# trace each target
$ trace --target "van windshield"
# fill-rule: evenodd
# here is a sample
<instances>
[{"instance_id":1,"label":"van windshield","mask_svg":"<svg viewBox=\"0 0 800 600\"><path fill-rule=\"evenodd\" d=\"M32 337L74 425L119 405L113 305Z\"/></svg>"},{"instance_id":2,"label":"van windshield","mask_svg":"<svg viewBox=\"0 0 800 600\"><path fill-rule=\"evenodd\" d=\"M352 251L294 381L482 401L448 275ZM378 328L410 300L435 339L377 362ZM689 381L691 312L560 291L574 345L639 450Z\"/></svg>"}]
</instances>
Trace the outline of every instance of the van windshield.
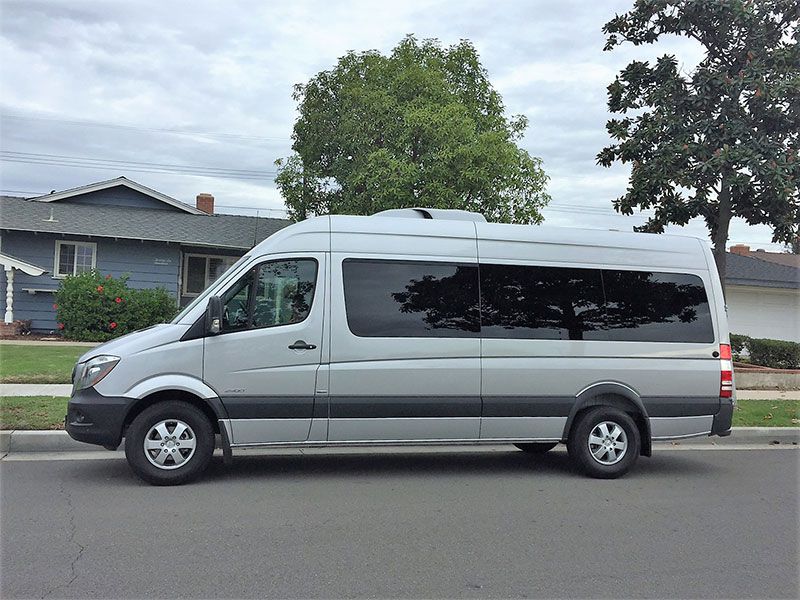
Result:
<instances>
[{"instance_id":1,"label":"van windshield","mask_svg":"<svg viewBox=\"0 0 800 600\"><path fill-rule=\"evenodd\" d=\"M238 269L240 265L250 260L251 255L246 254L234 263L218 278L210 285L197 297L175 316L171 323L176 324L195 307L206 300L213 290L226 283L232 273Z\"/></svg>"}]
</instances>

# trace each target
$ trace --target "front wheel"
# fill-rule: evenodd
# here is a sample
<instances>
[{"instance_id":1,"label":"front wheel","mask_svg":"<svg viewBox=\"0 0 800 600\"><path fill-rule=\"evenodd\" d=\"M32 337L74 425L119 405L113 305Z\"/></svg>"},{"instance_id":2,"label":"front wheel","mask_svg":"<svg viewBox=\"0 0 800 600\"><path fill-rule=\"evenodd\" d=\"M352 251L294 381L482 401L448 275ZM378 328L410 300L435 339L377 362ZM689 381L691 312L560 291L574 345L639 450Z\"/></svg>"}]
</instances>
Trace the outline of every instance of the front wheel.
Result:
<instances>
[{"instance_id":1,"label":"front wheel","mask_svg":"<svg viewBox=\"0 0 800 600\"><path fill-rule=\"evenodd\" d=\"M125 447L126 458L133 471L143 480L154 485L178 485L188 482L201 474L207 467L213 454L215 440L213 427L203 412L191 404L180 401L159 402L145 409L133 421L126 432Z\"/></svg>"},{"instance_id":2,"label":"front wheel","mask_svg":"<svg viewBox=\"0 0 800 600\"><path fill-rule=\"evenodd\" d=\"M590 410L582 415L569 433L567 445L569 455L582 471L591 477L609 479L620 477L628 471L636 461L640 453L641 442L639 430L636 424L628 414L616 408L602 406Z\"/></svg>"}]
</instances>

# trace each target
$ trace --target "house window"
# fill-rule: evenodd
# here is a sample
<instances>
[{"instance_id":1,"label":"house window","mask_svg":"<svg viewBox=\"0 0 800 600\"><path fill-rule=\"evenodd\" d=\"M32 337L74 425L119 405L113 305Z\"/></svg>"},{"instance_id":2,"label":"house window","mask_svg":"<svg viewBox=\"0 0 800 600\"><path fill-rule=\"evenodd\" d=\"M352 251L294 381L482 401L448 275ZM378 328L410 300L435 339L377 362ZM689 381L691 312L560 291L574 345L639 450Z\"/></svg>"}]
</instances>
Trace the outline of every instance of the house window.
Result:
<instances>
[{"instance_id":1,"label":"house window","mask_svg":"<svg viewBox=\"0 0 800 600\"><path fill-rule=\"evenodd\" d=\"M57 240L55 248L55 258L54 277L61 278L68 276L77 275L95 268L96 258L96 244L89 242L74 242Z\"/></svg>"},{"instance_id":2,"label":"house window","mask_svg":"<svg viewBox=\"0 0 800 600\"><path fill-rule=\"evenodd\" d=\"M197 296L206 288L215 281L232 265L240 258L235 256L218 256L194 254L184 254L182 293L185 296Z\"/></svg>"}]
</instances>

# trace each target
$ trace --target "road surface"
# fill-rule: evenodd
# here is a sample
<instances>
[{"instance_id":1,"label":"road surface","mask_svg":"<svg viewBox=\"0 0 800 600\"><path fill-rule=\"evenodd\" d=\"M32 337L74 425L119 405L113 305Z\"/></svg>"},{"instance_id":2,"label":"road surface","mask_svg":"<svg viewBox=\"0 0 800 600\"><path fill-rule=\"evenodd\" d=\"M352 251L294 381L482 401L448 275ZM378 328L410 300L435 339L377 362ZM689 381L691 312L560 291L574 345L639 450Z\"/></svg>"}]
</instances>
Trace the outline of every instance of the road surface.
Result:
<instances>
[{"instance_id":1,"label":"road surface","mask_svg":"<svg viewBox=\"0 0 800 600\"><path fill-rule=\"evenodd\" d=\"M563 450L534 458L507 446L489 449L434 449L363 451L296 451L239 457L227 468L217 458L204 480L176 489L151 487L134 478L123 459L1 461L2 598L375 597L631 597L654 598L677 597L798 597L798 450L660 450L620 481L589 480L572 471Z\"/></svg>"}]
</instances>

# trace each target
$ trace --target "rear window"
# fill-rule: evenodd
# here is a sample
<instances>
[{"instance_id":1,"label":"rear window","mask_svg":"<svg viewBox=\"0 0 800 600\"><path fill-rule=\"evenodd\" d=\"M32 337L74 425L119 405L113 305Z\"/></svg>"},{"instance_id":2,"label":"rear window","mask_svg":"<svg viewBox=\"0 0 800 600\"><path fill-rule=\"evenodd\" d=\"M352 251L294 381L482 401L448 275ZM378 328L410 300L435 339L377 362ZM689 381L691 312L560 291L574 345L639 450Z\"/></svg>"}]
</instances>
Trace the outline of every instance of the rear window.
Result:
<instances>
[{"instance_id":1,"label":"rear window","mask_svg":"<svg viewBox=\"0 0 800 600\"><path fill-rule=\"evenodd\" d=\"M687 274L629 271L613 271L603 270L603 280L606 298L606 340L617 341L683 342L709 343L714 341L714 337L709 305L703 282L698 276Z\"/></svg>"},{"instance_id":2,"label":"rear window","mask_svg":"<svg viewBox=\"0 0 800 600\"><path fill-rule=\"evenodd\" d=\"M342 264L347 322L353 334L364 337L477 337L479 330L478 287L478 270L476 265L437 262L393 261L358 259L346 259Z\"/></svg>"}]
</instances>

